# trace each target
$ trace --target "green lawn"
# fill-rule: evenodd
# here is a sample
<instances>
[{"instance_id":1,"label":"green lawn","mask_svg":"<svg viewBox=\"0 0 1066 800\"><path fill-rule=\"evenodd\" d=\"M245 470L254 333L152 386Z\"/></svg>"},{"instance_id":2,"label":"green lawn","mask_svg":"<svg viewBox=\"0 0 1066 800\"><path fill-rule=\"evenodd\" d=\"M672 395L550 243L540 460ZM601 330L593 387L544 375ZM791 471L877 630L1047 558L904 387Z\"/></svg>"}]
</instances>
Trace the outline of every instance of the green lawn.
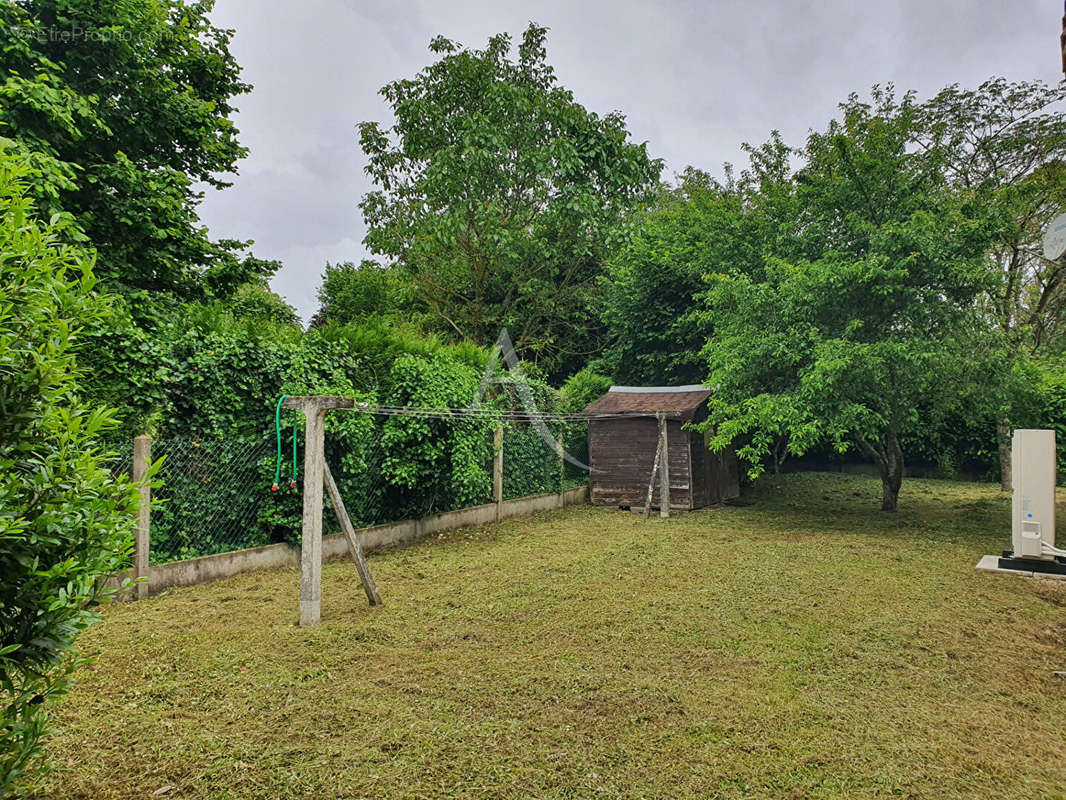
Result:
<instances>
[{"instance_id":1,"label":"green lawn","mask_svg":"<svg viewBox=\"0 0 1066 800\"><path fill-rule=\"evenodd\" d=\"M1066 583L974 572L979 555L1009 546L1009 500L993 485L907 480L896 516L879 512L880 483L858 476L799 474L767 479L745 496L746 505L645 522L627 512L581 507L456 533L418 546L374 555L370 563L386 604L369 609L351 563L331 562L324 570L323 625L312 630L295 627L299 575L292 571L253 574L112 608L82 642L98 659L54 710L59 733L49 741L55 768L40 798L142 798L166 787L165 798L772 797L1066 798L1066 681L1051 674L1066 667ZM1066 496L1062 495L1059 535L1066 542Z\"/></svg>"}]
</instances>

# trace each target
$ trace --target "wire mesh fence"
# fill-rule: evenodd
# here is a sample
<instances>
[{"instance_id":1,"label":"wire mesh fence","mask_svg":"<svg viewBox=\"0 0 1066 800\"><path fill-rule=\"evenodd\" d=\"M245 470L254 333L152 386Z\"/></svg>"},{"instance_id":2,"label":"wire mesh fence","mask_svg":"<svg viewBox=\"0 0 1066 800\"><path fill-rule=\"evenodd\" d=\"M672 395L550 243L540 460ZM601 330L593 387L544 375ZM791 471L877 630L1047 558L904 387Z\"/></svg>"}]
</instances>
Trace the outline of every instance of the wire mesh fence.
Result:
<instances>
[{"instance_id":1,"label":"wire mesh fence","mask_svg":"<svg viewBox=\"0 0 1066 800\"><path fill-rule=\"evenodd\" d=\"M364 527L431 515L492 502L492 429L482 422L436 420L367 413L336 414L334 430L327 429L325 455L354 526ZM327 528L334 524L331 510L327 508Z\"/></svg>"},{"instance_id":2,"label":"wire mesh fence","mask_svg":"<svg viewBox=\"0 0 1066 800\"><path fill-rule=\"evenodd\" d=\"M568 421L550 420L542 423L509 421L504 427L503 446L503 496L505 500L545 493L556 493L588 482L588 426L586 421Z\"/></svg>"},{"instance_id":3,"label":"wire mesh fence","mask_svg":"<svg viewBox=\"0 0 1066 800\"><path fill-rule=\"evenodd\" d=\"M579 486L588 485L590 472L589 437L589 424L587 420L572 420L561 424L560 431L565 455L563 467L563 490Z\"/></svg>"},{"instance_id":4,"label":"wire mesh fence","mask_svg":"<svg viewBox=\"0 0 1066 800\"><path fill-rule=\"evenodd\" d=\"M127 479L132 479L132 468L133 460L131 448L113 448L109 442L105 442L101 449L108 454L105 459L105 466L113 478L123 477ZM119 572L132 568L133 564L133 554L129 553L117 567Z\"/></svg>"},{"instance_id":5,"label":"wire mesh fence","mask_svg":"<svg viewBox=\"0 0 1066 800\"><path fill-rule=\"evenodd\" d=\"M503 445L503 498L507 500L527 496L561 491L563 484L563 460L560 452L558 426L545 424L510 423L504 426Z\"/></svg>"},{"instance_id":6,"label":"wire mesh fence","mask_svg":"<svg viewBox=\"0 0 1066 800\"><path fill-rule=\"evenodd\" d=\"M165 460L156 478L163 484L153 491L153 498L160 502L153 507L149 541L151 562L160 563L258 546L282 539L269 522L272 501L269 483L265 484L264 475L273 465L273 449L266 439L207 439L175 438L153 442L153 458Z\"/></svg>"},{"instance_id":7,"label":"wire mesh fence","mask_svg":"<svg viewBox=\"0 0 1066 800\"><path fill-rule=\"evenodd\" d=\"M117 477L121 475L128 477L132 477L132 450L127 448L119 452L115 452L108 460L108 468L112 476Z\"/></svg>"},{"instance_id":8,"label":"wire mesh fence","mask_svg":"<svg viewBox=\"0 0 1066 800\"><path fill-rule=\"evenodd\" d=\"M162 438L152 443L152 459L163 459L154 491L149 542L151 563L157 564L282 542L299 543L302 525L302 428L283 428L280 444L274 435L249 438ZM359 528L401 521L493 502L494 422L423 419L350 412L327 417L325 457L354 527ZM552 422L546 436L534 425L509 421L503 428L503 498L509 499L557 491L586 482L588 474L578 465L563 462L558 442L580 462L587 460L587 424ZM338 528L327 496L325 500L325 533L337 532ZM128 453L115 459L112 471L129 473L131 460Z\"/></svg>"}]
</instances>

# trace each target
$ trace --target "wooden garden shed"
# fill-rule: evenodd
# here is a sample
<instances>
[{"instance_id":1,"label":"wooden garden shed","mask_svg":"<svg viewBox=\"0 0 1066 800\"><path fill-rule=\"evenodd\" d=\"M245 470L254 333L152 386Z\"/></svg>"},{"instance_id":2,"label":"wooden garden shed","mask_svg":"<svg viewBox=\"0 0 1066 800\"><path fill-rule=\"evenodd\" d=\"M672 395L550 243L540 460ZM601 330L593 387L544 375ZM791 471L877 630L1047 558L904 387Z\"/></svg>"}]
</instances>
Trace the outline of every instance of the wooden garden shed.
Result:
<instances>
[{"instance_id":1,"label":"wooden garden shed","mask_svg":"<svg viewBox=\"0 0 1066 800\"><path fill-rule=\"evenodd\" d=\"M589 421L590 493L592 504L630 508L644 506L656 452L659 430L656 414L663 413L667 421L667 442L671 509L690 510L716 504L739 495L739 471L735 452L731 448L716 454L708 449L704 435L685 427L687 423L704 421L707 417L707 401L712 391L700 385L671 387L647 387L615 386L585 409L586 413L612 416ZM654 509L660 507L658 479L650 503Z\"/></svg>"}]
</instances>

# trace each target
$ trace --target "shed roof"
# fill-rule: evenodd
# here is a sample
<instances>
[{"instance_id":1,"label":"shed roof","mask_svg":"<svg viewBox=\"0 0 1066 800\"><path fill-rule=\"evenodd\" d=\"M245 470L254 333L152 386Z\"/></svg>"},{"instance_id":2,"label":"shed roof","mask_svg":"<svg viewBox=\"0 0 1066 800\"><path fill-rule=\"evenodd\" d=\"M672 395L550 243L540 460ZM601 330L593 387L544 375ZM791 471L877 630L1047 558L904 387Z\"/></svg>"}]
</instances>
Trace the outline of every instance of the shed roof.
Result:
<instances>
[{"instance_id":1,"label":"shed roof","mask_svg":"<svg viewBox=\"0 0 1066 800\"><path fill-rule=\"evenodd\" d=\"M586 407L585 413L596 414L646 414L659 412L677 414L686 419L690 419L712 394L711 390L701 385L688 385L673 387L663 386L655 387L612 386L608 392Z\"/></svg>"}]
</instances>

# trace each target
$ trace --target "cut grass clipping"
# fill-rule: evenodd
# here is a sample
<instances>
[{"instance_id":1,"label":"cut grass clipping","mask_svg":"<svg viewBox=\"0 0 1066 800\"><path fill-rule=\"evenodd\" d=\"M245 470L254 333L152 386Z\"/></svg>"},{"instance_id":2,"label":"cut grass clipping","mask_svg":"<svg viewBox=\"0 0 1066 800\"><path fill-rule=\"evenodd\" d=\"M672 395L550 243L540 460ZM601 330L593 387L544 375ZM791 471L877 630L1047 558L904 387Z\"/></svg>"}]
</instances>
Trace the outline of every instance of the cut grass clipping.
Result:
<instances>
[{"instance_id":1,"label":"cut grass clipping","mask_svg":"<svg viewBox=\"0 0 1066 800\"><path fill-rule=\"evenodd\" d=\"M386 605L369 609L351 562L333 561L324 570L322 626L296 628L298 572L260 572L110 608L82 644L99 659L54 710L58 733L48 742L55 769L37 791L40 798L104 798L609 797L791 797L1066 798L1066 682L1052 673L1066 668L1066 583L974 572L978 557L1010 545L1009 499L994 486L908 479L897 515L878 513L879 482L858 476L799 474L766 479L745 498L752 504L645 522L630 513L582 507L455 533L370 559Z\"/></svg>"}]
</instances>

